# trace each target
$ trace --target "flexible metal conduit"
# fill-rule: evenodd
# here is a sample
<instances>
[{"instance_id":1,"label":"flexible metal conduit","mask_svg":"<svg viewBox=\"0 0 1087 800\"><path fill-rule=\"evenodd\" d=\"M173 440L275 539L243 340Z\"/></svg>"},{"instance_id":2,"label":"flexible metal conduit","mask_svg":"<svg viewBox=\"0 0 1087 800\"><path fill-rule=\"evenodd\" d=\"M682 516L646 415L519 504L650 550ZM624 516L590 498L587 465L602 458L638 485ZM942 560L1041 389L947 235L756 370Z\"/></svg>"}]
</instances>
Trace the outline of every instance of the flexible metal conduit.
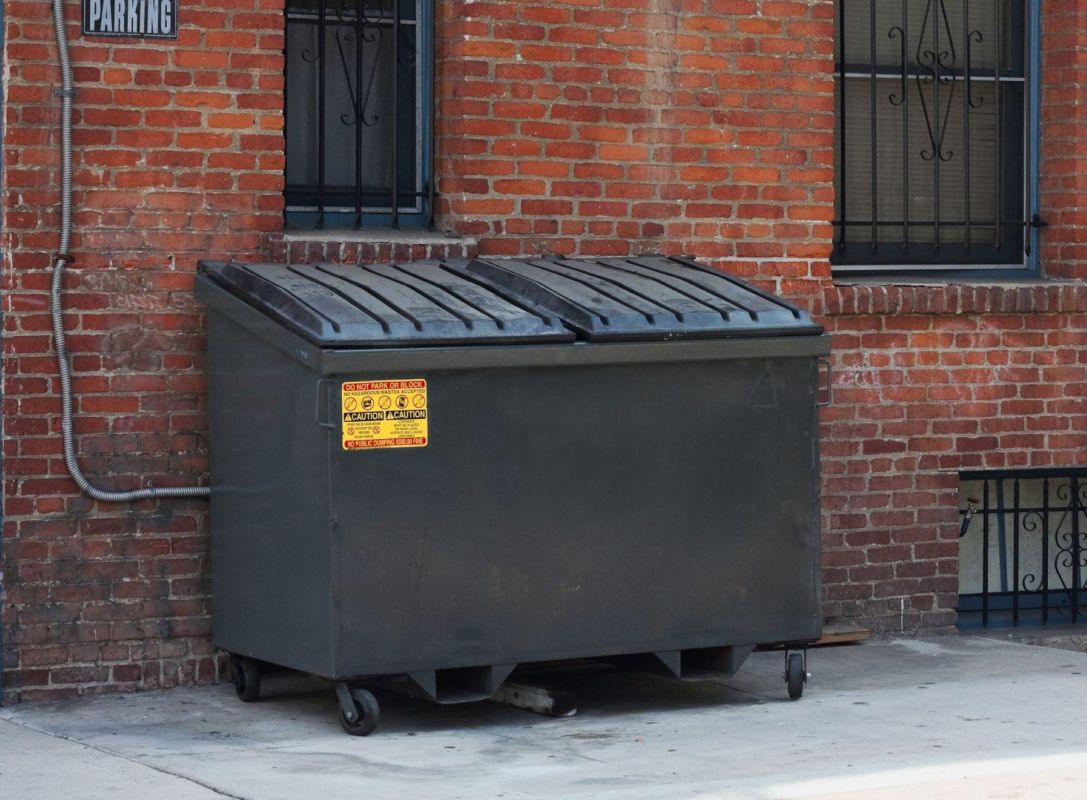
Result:
<instances>
[{"instance_id":1,"label":"flexible metal conduit","mask_svg":"<svg viewBox=\"0 0 1087 800\"><path fill-rule=\"evenodd\" d=\"M200 486L149 488L131 491L107 491L93 485L81 471L76 455L73 434L73 405L70 362L66 344L62 304L62 285L64 270L70 258L71 217L72 211L72 112L74 88L68 44L63 15L63 0L53 0L54 25L62 77L61 97L62 105L61 146L62 151L61 174L61 220L59 248L53 266L50 301L54 343L60 381L62 412L61 422L65 465L70 475L81 491L95 500L120 503L154 498L207 497L210 493L209 488Z\"/></svg>"}]
</instances>

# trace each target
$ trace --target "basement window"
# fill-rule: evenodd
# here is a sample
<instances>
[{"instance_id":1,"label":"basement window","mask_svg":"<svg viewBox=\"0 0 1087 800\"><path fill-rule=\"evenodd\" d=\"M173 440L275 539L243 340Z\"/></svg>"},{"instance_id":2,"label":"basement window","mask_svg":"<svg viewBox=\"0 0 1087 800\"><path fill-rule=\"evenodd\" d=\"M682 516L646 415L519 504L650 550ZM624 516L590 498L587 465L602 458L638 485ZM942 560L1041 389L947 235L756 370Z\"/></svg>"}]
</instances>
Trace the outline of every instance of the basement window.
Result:
<instances>
[{"instance_id":1,"label":"basement window","mask_svg":"<svg viewBox=\"0 0 1087 800\"><path fill-rule=\"evenodd\" d=\"M1087 623L1087 467L1064 467L961 472L960 480L959 628L1047 625L1073 625Z\"/></svg>"}]
</instances>

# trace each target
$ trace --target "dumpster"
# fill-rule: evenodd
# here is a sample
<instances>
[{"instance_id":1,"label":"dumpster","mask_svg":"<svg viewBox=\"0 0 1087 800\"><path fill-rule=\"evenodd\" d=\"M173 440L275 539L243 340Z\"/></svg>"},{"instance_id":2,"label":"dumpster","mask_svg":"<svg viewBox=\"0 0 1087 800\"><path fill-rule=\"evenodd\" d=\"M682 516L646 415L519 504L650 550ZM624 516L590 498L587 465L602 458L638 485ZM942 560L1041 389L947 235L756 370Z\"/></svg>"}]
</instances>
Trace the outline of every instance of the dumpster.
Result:
<instances>
[{"instance_id":1,"label":"dumpster","mask_svg":"<svg viewBox=\"0 0 1087 800\"><path fill-rule=\"evenodd\" d=\"M820 358L829 354L829 338L806 313L719 271L686 260L653 256L623 259L484 259L366 266L200 263L195 292L208 307L213 644L232 654L234 687L245 701L259 697L261 669L274 664L334 681L344 730L360 735L373 731L380 710L367 682L384 681L445 704L489 698L518 664L596 657L689 680L733 675L755 646L773 642L797 648L821 636L818 402ZM803 655L786 651L789 694L799 696L806 675Z\"/></svg>"}]
</instances>

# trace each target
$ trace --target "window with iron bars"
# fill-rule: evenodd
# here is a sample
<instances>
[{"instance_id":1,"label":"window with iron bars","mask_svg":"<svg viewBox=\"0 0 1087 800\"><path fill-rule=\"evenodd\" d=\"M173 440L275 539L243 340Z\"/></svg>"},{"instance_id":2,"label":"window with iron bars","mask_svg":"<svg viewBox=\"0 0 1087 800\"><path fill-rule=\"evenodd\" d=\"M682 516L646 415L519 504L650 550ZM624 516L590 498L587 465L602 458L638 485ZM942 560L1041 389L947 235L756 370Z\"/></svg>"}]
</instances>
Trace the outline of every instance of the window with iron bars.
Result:
<instances>
[{"instance_id":1,"label":"window with iron bars","mask_svg":"<svg viewBox=\"0 0 1087 800\"><path fill-rule=\"evenodd\" d=\"M1038 7L1036 0L838 0L836 69L837 137L835 166L836 198L832 263L836 272L1029 268L1038 219L1034 213L1035 41Z\"/></svg>"},{"instance_id":2,"label":"window with iron bars","mask_svg":"<svg viewBox=\"0 0 1087 800\"><path fill-rule=\"evenodd\" d=\"M317 228L429 227L433 208L432 173L433 0L287 0L285 61L286 213L289 226Z\"/></svg>"}]
</instances>

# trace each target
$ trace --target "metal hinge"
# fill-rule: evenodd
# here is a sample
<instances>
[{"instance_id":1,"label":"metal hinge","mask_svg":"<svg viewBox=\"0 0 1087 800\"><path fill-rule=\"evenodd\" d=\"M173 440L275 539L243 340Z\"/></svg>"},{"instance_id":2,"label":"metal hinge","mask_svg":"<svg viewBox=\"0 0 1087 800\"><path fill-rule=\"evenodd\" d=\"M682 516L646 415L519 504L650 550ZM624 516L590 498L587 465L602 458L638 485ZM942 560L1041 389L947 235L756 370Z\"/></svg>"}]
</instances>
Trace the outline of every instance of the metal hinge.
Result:
<instances>
[{"instance_id":1,"label":"metal hinge","mask_svg":"<svg viewBox=\"0 0 1087 800\"><path fill-rule=\"evenodd\" d=\"M1048 223L1041 218L1039 214L1034 214L1027 224L1027 228L1040 230L1048 227ZM1025 237L1025 254L1029 257L1033 255L1032 250L1033 239L1029 235Z\"/></svg>"},{"instance_id":2,"label":"metal hinge","mask_svg":"<svg viewBox=\"0 0 1087 800\"><path fill-rule=\"evenodd\" d=\"M331 390L336 381L329 379L323 379L316 382L316 393L315 424L320 427L334 430L338 428L338 421L336 417L336 413L332 410L331 405L333 394Z\"/></svg>"}]
</instances>

